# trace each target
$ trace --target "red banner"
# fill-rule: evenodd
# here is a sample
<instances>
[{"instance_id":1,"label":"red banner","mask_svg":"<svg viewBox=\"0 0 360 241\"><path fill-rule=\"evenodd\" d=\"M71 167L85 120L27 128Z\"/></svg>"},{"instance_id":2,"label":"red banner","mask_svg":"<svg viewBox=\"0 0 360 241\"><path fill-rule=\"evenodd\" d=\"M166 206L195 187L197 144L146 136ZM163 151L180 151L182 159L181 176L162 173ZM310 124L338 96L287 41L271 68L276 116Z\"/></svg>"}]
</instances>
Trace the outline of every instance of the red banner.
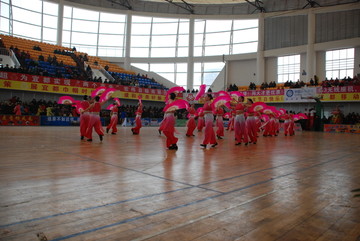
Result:
<instances>
[{"instance_id":1,"label":"red banner","mask_svg":"<svg viewBox=\"0 0 360 241\"><path fill-rule=\"evenodd\" d=\"M0 79L6 80L10 80L19 81L37 84L54 85L66 86L70 87L86 88L95 89L102 86L109 88L114 88L121 91L126 92L140 93L147 94L166 95L166 90L159 89L155 89L143 88L131 86L126 86L114 84L108 84L93 82L79 80L69 79L57 78L42 76L32 75L19 73L7 72L0 72Z\"/></svg>"},{"instance_id":2,"label":"red banner","mask_svg":"<svg viewBox=\"0 0 360 241\"><path fill-rule=\"evenodd\" d=\"M336 86L332 87L318 87L317 89L317 93L320 94L324 94L341 93L359 93L360 91L360 86Z\"/></svg>"},{"instance_id":3,"label":"red banner","mask_svg":"<svg viewBox=\"0 0 360 241\"><path fill-rule=\"evenodd\" d=\"M0 115L0 125L3 126L39 126L40 124L40 120L39 116L27 116L9 115Z\"/></svg>"}]
</instances>

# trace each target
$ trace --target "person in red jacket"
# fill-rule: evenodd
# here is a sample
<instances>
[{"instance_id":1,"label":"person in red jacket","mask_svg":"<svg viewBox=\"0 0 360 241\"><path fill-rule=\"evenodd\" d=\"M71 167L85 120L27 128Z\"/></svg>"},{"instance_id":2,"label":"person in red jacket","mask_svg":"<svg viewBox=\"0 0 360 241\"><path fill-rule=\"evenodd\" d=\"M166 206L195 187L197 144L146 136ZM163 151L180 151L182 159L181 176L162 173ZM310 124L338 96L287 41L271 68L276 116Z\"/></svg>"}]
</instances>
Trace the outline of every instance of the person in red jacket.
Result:
<instances>
[{"instance_id":1,"label":"person in red jacket","mask_svg":"<svg viewBox=\"0 0 360 241\"><path fill-rule=\"evenodd\" d=\"M90 104L90 105L86 110L85 108L84 112L89 112L90 117L86 135L87 139L88 137L87 141L91 142L92 140L92 129L94 128L96 132L99 136L101 142L103 140L104 132L101 125L100 116L101 106L105 103L103 102L98 102L100 101L100 97L96 95L94 103Z\"/></svg>"},{"instance_id":2,"label":"person in red jacket","mask_svg":"<svg viewBox=\"0 0 360 241\"><path fill-rule=\"evenodd\" d=\"M90 116L88 112L85 112L83 111L80 116L80 130L81 140L83 140L86 135L87 129L89 124ZM83 101L81 101L80 105L83 110L85 110L90 106L90 102L89 99L87 95L86 94L83 98Z\"/></svg>"},{"instance_id":3,"label":"person in red jacket","mask_svg":"<svg viewBox=\"0 0 360 241\"><path fill-rule=\"evenodd\" d=\"M211 147L214 147L218 145L218 144L216 141L215 133L213 128L213 124L214 118L211 105L211 101L213 98L211 94L207 94L205 98L205 102L203 108L205 123L205 131L204 129L205 134L203 142L203 143L199 145L205 148L206 148L207 144L211 144Z\"/></svg>"}]
</instances>

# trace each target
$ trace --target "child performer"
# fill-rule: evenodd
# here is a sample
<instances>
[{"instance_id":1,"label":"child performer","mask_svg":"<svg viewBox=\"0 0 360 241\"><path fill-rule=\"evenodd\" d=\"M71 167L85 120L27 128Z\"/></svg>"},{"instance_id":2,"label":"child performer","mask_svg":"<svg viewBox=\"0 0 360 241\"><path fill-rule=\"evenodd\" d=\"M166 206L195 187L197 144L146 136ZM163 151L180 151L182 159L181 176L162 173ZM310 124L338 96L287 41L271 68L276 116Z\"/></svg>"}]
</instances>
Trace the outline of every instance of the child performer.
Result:
<instances>
[{"instance_id":1,"label":"child performer","mask_svg":"<svg viewBox=\"0 0 360 241\"><path fill-rule=\"evenodd\" d=\"M205 102L203 107L205 123L205 136L202 144L199 145L205 148L206 148L207 144L211 144L211 147L214 147L218 145L217 141L216 143L215 133L213 127L213 123L214 117L212 112L211 101L213 98L211 94L207 94L205 98Z\"/></svg>"},{"instance_id":2,"label":"child performer","mask_svg":"<svg viewBox=\"0 0 360 241\"><path fill-rule=\"evenodd\" d=\"M141 102L139 102L138 107L136 113L135 123L135 127L131 129L131 130L133 134L134 135L138 135L140 131L141 126L142 128L141 117L143 111L142 108L143 107Z\"/></svg>"},{"instance_id":3,"label":"child performer","mask_svg":"<svg viewBox=\"0 0 360 241\"><path fill-rule=\"evenodd\" d=\"M235 145L241 145L241 142L244 141L246 146L248 143L248 136L246 126L246 122L244 114L246 110L246 107L244 103L244 98L243 96L239 96L238 99L238 101L235 107L236 114L234 122L234 126L235 136L236 141Z\"/></svg>"},{"instance_id":4,"label":"child performer","mask_svg":"<svg viewBox=\"0 0 360 241\"><path fill-rule=\"evenodd\" d=\"M223 106L220 106L216 108L216 127L217 125L216 137L219 139L223 139L224 133L224 128L223 119L224 111L222 107Z\"/></svg>"},{"instance_id":5,"label":"child performer","mask_svg":"<svg viewBox=\"0 0 360 241\"><path fill-rule=\"evenodd\" d=\"M195 117L196 115L196 111L194 107L194 104L193 104L188 108L187 112L188 111L190 116L188 121L187 122L187 131L186 135L187 137L194 136L193 133L196 127Z\"/></svg>"},{"instance_id":6,"label":"child performer","mask_svg":"<svg viewBox=\"0 0 360 241\"><path fill-rule=\"evenodd\" d=\"M246 126L248 135L250 139L250 143L251 142L256 145L257 139L258 124L257 124L255 115L256 115L255 111L252 111L250 107L251 107L253 103L252 99L249 98L247 101L247 107L248 105L247 113Z\"/></svg>"},{"instance_id":7,"label":"child performer","mask_svg":"<svg viewBox=\"0 0 360 241\"><path fill-rule=\"evenodd\" d=\"M88 138L87 141L91 142L92 140L92 129L94 128L97 134L98 134L101 142L103 139L104 132L103 131L100 119L100 115L101 107L105 102L99 102L100 100L100 96L96 96L95 98L95 102L91 104L88 108L83 111L84 112L85 112L89 111L90 119L89 117L89 122L87 130L86 137Z\"/></svg>"},{"instance_id":8,"label":"child performer","mask_svg":"<svg viewBox=\"0 0 360 241\"><path fill-rule=\"evenodd\" d=\"M176 111L166 111L165 114L163 126L162 130L167 139L166 140L166 147L170 150L178 150L177 142L178 140L179 139L174 136L175 128L175 119L174 112ZM175 99L176 98L176 94L175 93L171 93L168 100L167 105L171 104Z\"/></svg>"},{"instance_id":9,"label":"child performer","mask_svg":"<svg viewBox=\"0 0 360 241\"><path fill-rule=\"evenodd\" d=\"M90 116L88 112L82 112L80 116L80 128L81 140L83 140L86 135L87 129L89 124ZM86 95L84 95L83 100L84 101L81 101L80 105L83 110L86 110L90 105L89 97Z\"/></svg>"},{"instance_id":10,"label":"child performer","mask_svg":"<svg viewBox=\"0 0 360 241\"><path fill-rule=\"evenodd\" d=\"M113 106L110 113L111 119L109 124L106 129L107 134L111 128L112 130L111 134L116 135L117 131L118 117L118 105L116 101L113 104Z\"/></svg>"}]
</instances>

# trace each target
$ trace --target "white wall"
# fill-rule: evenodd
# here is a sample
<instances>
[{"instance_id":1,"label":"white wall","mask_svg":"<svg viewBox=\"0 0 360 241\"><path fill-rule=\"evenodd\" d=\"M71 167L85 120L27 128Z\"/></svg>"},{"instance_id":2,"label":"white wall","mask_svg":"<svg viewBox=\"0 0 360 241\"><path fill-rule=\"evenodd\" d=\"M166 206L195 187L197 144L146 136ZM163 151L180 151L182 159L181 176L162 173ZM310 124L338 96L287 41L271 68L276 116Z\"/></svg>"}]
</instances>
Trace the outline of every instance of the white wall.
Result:
<instances>
[{"instance_id":1,"label":"white wall","mask_svg":"<svg viewBox=\"0 0 360 241\"><path fill-rule=\"evenodd\" d=\"M265 70L266 68L265 78L267 82L276 81L277 81L277 57L267 57L265 61Z\"/></svg>"},{"instance_id":2,"label":"white wall","mask_svg":"<svg viewBox=\"0 0 360 241\"><path fill-rule=\"evenodd\" d=\"M256 59L248 59L250 60L233 61L229 61L228 63L227 80L228 86L231 84L235 84L238 86L248 86L250 82L256 82Z\"/></svg>"}]
</instances>

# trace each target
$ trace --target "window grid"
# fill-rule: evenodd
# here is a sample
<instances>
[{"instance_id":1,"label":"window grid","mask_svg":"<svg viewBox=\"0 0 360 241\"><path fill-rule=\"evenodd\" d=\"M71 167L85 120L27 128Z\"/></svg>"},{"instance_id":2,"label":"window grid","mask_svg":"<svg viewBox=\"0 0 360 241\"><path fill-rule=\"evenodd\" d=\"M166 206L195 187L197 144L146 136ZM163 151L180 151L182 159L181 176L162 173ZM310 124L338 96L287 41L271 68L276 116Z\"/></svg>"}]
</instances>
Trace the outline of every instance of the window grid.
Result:
<instances>
[{"instance_id":1,"label":"window grid","mask_svg":"<svg viewBox=\"0 0 360 241\"><path fill-rule=\"evenodd\" d=\"M287 81L292 81L294 82L300 79L300 55L290 55L292 56L288 56L278 57L278 74L277 72L278 78L278 83L283 83Z\"/></svg>"},{"instance_id":2,"label":"window grid","mask_svg":"<svg viewBox=\"0 0 360 241\"><path fill-rule=\"evenodd\" d=\"M326 53L326 78L330 79L334 79L339 78L337 79L342 79L349 76L349 77L353 77L354 73L354 60L355 52L354 48L350 48L348 49L344 49L328 51Z\"/></svg>"}]
</instances>

